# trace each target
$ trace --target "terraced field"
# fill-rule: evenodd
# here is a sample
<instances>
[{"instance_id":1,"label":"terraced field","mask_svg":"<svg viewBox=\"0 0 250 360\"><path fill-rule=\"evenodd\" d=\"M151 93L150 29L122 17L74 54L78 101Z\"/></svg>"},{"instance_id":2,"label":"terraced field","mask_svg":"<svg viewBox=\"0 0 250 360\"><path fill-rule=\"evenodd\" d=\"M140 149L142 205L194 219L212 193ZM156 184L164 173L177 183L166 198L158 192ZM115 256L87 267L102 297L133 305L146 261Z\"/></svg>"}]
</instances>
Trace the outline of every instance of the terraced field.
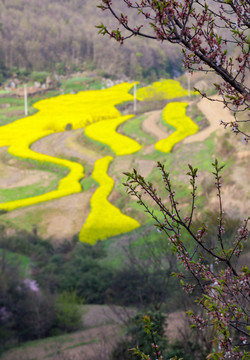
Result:
<instances>
[{"instance_id":1,"label":"terraced field","mask_svg":"<svg viewBox=\"0 0 250 360\"><path fill-rule=\"evenodd\" d=\"M1 216L0 222L7 224L10 228L23 229L30 231L35 227L41 237L52 237L58 241L80 233L80 240L91 243L130 231L145 223L145 215L139 211L133 199L126 198L122 186L124 179L123 172L135 167L145 176L151 179L157 178L154 166L155 160L160 160L170 165L180 156L178 152L170 153L175 148L186 154L192 149L192 142L203 141L198 146L201 152L197 157L198 162L202 160L202 165L205 173L209 166L206 162L213 137L212 133L215 129L214 115L208 106L203 106L203 99L198 104L212 125L198 133L198 125L186 114L190 104L196 100L195 93L188 99L187 92L176 80L166 80L138 90L137 98L141 103L166 99L166 106L160 111L155 111L140 117L129 115L124 116L117 110L116 105L133 101L133 97L129 92L135 84L124 83L108 89L91 91L81 91L76 94L61 95L37 102L34 107L39 111L35 114L1 126L0 137L0 174L0 210L8 212ZM222 107L218 102L216 112L216 118L226 116ZM184 198L189 187L179 178ZM182 156L183 163L187 156ZM202 151L207 155L202 156Z\"/></svg>"}]
</instances>

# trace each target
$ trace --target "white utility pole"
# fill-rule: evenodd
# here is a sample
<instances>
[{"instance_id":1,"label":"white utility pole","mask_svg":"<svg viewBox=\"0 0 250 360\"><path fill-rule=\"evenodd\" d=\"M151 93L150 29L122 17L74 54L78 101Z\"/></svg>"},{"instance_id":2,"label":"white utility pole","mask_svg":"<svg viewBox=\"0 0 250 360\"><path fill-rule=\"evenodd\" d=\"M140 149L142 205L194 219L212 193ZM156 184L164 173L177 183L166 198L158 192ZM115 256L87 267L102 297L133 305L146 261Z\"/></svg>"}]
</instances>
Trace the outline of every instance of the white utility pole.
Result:
<instances>
[{"instance_id":1,"label":"white utility pole","mask_svg":"<svg viewBox=\"0 0 250 360\"><path fill-rule=\"evenodd\" d=\"M28 110L27 95L27 86L25 83L24 88L24 102L25 112L25 116L29 115L28 114Z\"/></svg>"},{"instance_id":2,"label":"white utility pole","mask_svg":"<svg viewBox=\"0 0 250 360\"><path fill-rule=\"evenodd\" d=\"M134 112L136 112L136 93L137 89L136 84L134 84Z\"/></svg>"}]
</instances>

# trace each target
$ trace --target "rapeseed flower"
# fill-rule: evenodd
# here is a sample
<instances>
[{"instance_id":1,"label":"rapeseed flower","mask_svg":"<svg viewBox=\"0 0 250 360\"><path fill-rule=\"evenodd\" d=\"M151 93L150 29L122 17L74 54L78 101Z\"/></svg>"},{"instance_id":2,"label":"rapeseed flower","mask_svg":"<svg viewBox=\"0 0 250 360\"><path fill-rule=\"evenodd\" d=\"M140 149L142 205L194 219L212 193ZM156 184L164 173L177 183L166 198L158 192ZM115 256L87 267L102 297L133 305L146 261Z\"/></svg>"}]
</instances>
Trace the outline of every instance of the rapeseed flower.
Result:
<instances>
[{"instance_id":1,"label":"rapeseed flower","mask_svg":"<svg viewBox=\"0 0 250 360\"><path fill-rule=\"evenodd\" d=\"M143 147L139 143L132 139L116 132L116 129L119 125L133 117L133 115L124 116L114 119L104 120L100 122L92 124L86 127L85 132L86 135L91 138L107 145L114 151L117 156L126 155L132 154L140 150Z\"/></svg>"},{"instance_id":2,"label":"rapeseed flower","mask_svg":"<svg viewBox=\"0 0 250 360\"><path fill-rule=\"evenodd\" d=\"M91 123L108 119L115 119L121 116L120 112L114 106L125 101L133 100L133 96L128 93L131 88L135 84L123 83L108 89L79 92L78 94L70 95L62 95L37 102L34 107L40 110L35 115L29 116L18 120L5 126L1 126L0 137L0 147L8 146L8 152L17 157L51 163L67 167L70 171L68 175L60 181L58 189L39 196L4 203L0 204L0 209L11 210L21 207L35 204L41 202L50 200L82 191L79 181L84 175L84 168L78 163L34 152L29 148L33 143L38 140L53 133L65 131L67 124L71 124L72 129L82 128Z\"/></svg>"},{"instance_id":3,"label":"rapeseed flower","mask_svg":"<svg viewBox=\"0 0 250 360\"><path fill-rule=\"evenodd\" d=\"M165 153L169 153L176 144L188 136L195 134L198 131L199 127L195 124L191 118L186 115L186 108L189 103L177 102L167 104L163 111L163 118L167 123L176 128L175 132L165 139L158 141L155 145L155 149Z\"/></svg>"},{"instance_id":4,"label":"rapeseed flower","mask_svg":"<svg viewBox=\"0 0 250 360\"><path fill-rule=\"evenodd\" d=\"M188 90L184 89L178 81L170 79L166 80L162 80L158 82L155 82L149 86L138 89L137 94L137 98L138 100L147 101L154 101L159 100L170 99L189 96L188 95ZM195 94L193 91L190 93Z\"/></svg>"},{"instance_id":5,"label":"rapeseed flower","mask_svg":"<svg viewBox=\"0 0 250 360\"><path fill-rule=\"evenodd\" d=\"M109 165L113 159L110 155L100 159L95 162L92 178L98 182L100 186L93 195L90 202L91 210L89 215L79 234L79 240L87 243L94 244L99 240L104 240L104 239L134 230L141 225L135 220L126 215L122 214L120 210L108 201L108 197L114 186L114 181L107 173Z\"/></svg>"}]
</instances>

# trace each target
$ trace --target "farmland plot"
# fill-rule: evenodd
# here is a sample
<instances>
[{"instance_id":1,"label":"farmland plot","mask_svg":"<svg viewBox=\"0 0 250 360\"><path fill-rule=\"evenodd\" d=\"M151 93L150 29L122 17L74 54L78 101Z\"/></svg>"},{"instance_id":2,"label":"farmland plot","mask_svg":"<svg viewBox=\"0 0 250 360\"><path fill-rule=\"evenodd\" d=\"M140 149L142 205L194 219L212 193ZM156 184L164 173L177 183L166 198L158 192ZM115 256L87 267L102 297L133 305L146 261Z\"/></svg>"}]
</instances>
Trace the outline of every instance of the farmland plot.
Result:
<instances>
[{"instance_id":1,"label":"farmland plot","mask_svg":"<svg viewBox=\"0 0 250 360\"><path fill-rule=\"evenodd\" d=\"M62 95L37 102L34 106L39 111L35 114L1 127L0 138L0 147L8 147L8 153L16 158L48 164L63 168L69 173L59 180L57 189L50 191L43 189L44 193L34 196L34 190L29 197L13 199L0 203L0 210L12 211L16 209L30 206L57 199L84 191L81 180L85 175L85 163L81 161L52 156L34 150L38 140L47 138L53 134L63 132L67 130L85 129L85 135L99 143L107 145L116 156L125 156L140 152L143 144L138 139L134 139L117 132L118 127L125 122L133 122L133 115L122 116L115 106L124 102L133 101L133 97L129 92L135 84L123 83L104 90L86 91L75 94ZM133 230L140 225L138 221L124 214L107 200L115 183L107 173L112 158L100 153L101 159L96 161L93 170L92 179L99 185L90 202L89 213L80 233L80 240L94 244L98 240ZM196 132L199 128L185 114L186 103L169 103L163 111L163 118L177 130L165 139L156 142L155 149L164 153L170 152L174 145L186 137ZM187 90L183 89L177 81L167 80L155 83L148 87L139 89L137 95L138 101L153 101L157 98L166 99L173 99L187 96ZM150 174L152 167L152 159L148 171L146 165L147 161L142 159L146 174ZM93 231L96 223L100 226ZM117 229L116 219L119 225ZM171 112L175 114L171 116Z\"/></svg>"}]
</instances>

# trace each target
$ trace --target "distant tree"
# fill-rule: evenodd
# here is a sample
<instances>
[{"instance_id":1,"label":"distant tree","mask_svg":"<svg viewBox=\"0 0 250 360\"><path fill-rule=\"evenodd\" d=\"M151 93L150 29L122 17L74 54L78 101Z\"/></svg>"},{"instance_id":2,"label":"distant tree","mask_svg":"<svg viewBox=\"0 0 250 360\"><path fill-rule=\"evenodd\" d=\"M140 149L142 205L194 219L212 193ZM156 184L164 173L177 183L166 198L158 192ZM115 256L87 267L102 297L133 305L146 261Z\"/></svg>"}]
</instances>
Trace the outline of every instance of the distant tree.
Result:
<instances>
[{"instance_id":1,"label":"distant tree","mask_svg":"<svg viewBox=\"0 0 250 360\"><path fill-rule=\"evenodd\" d=\"M36 281L29 278L25 278L17 257L10 256L10 252L3 249L0 254L0 324L0 353L7 345L12 343L26 341L47 336L54 325L55 312L54 309L54 298L40 289Z\"/></svg>"},{"instance_id":2,"label":"distant tree","mask_svg":"<svg viewBox=\"0 0 250 360\"><path fill-rule=\"evenodd\" d=\"M183 50L185 68L192 72L196 70L216 73L222 82L213 84L222 97L220 101L234 113L235 121L231 124L225 119L220 120L222 125L231 127L235 134L241 133L244 141L249 141L250 135L245 128L249 118L245 119L239 118L239 113L248 109L250 100L248 76L250 62L249 57L250 48L249 43L250 11L250 4L248 0L208 0L204 1L198 0L142 0L138 1L122 0L118 1L102 0L99 6L103 11L107 11L120 23L117 29L111 29L102 23L98 27L101 34L107 34L123 45L124 40L137 36L162 42L166 41L181 46ZM205 92L200 95L206 96Z\"/></svg>"}]
</instances>

